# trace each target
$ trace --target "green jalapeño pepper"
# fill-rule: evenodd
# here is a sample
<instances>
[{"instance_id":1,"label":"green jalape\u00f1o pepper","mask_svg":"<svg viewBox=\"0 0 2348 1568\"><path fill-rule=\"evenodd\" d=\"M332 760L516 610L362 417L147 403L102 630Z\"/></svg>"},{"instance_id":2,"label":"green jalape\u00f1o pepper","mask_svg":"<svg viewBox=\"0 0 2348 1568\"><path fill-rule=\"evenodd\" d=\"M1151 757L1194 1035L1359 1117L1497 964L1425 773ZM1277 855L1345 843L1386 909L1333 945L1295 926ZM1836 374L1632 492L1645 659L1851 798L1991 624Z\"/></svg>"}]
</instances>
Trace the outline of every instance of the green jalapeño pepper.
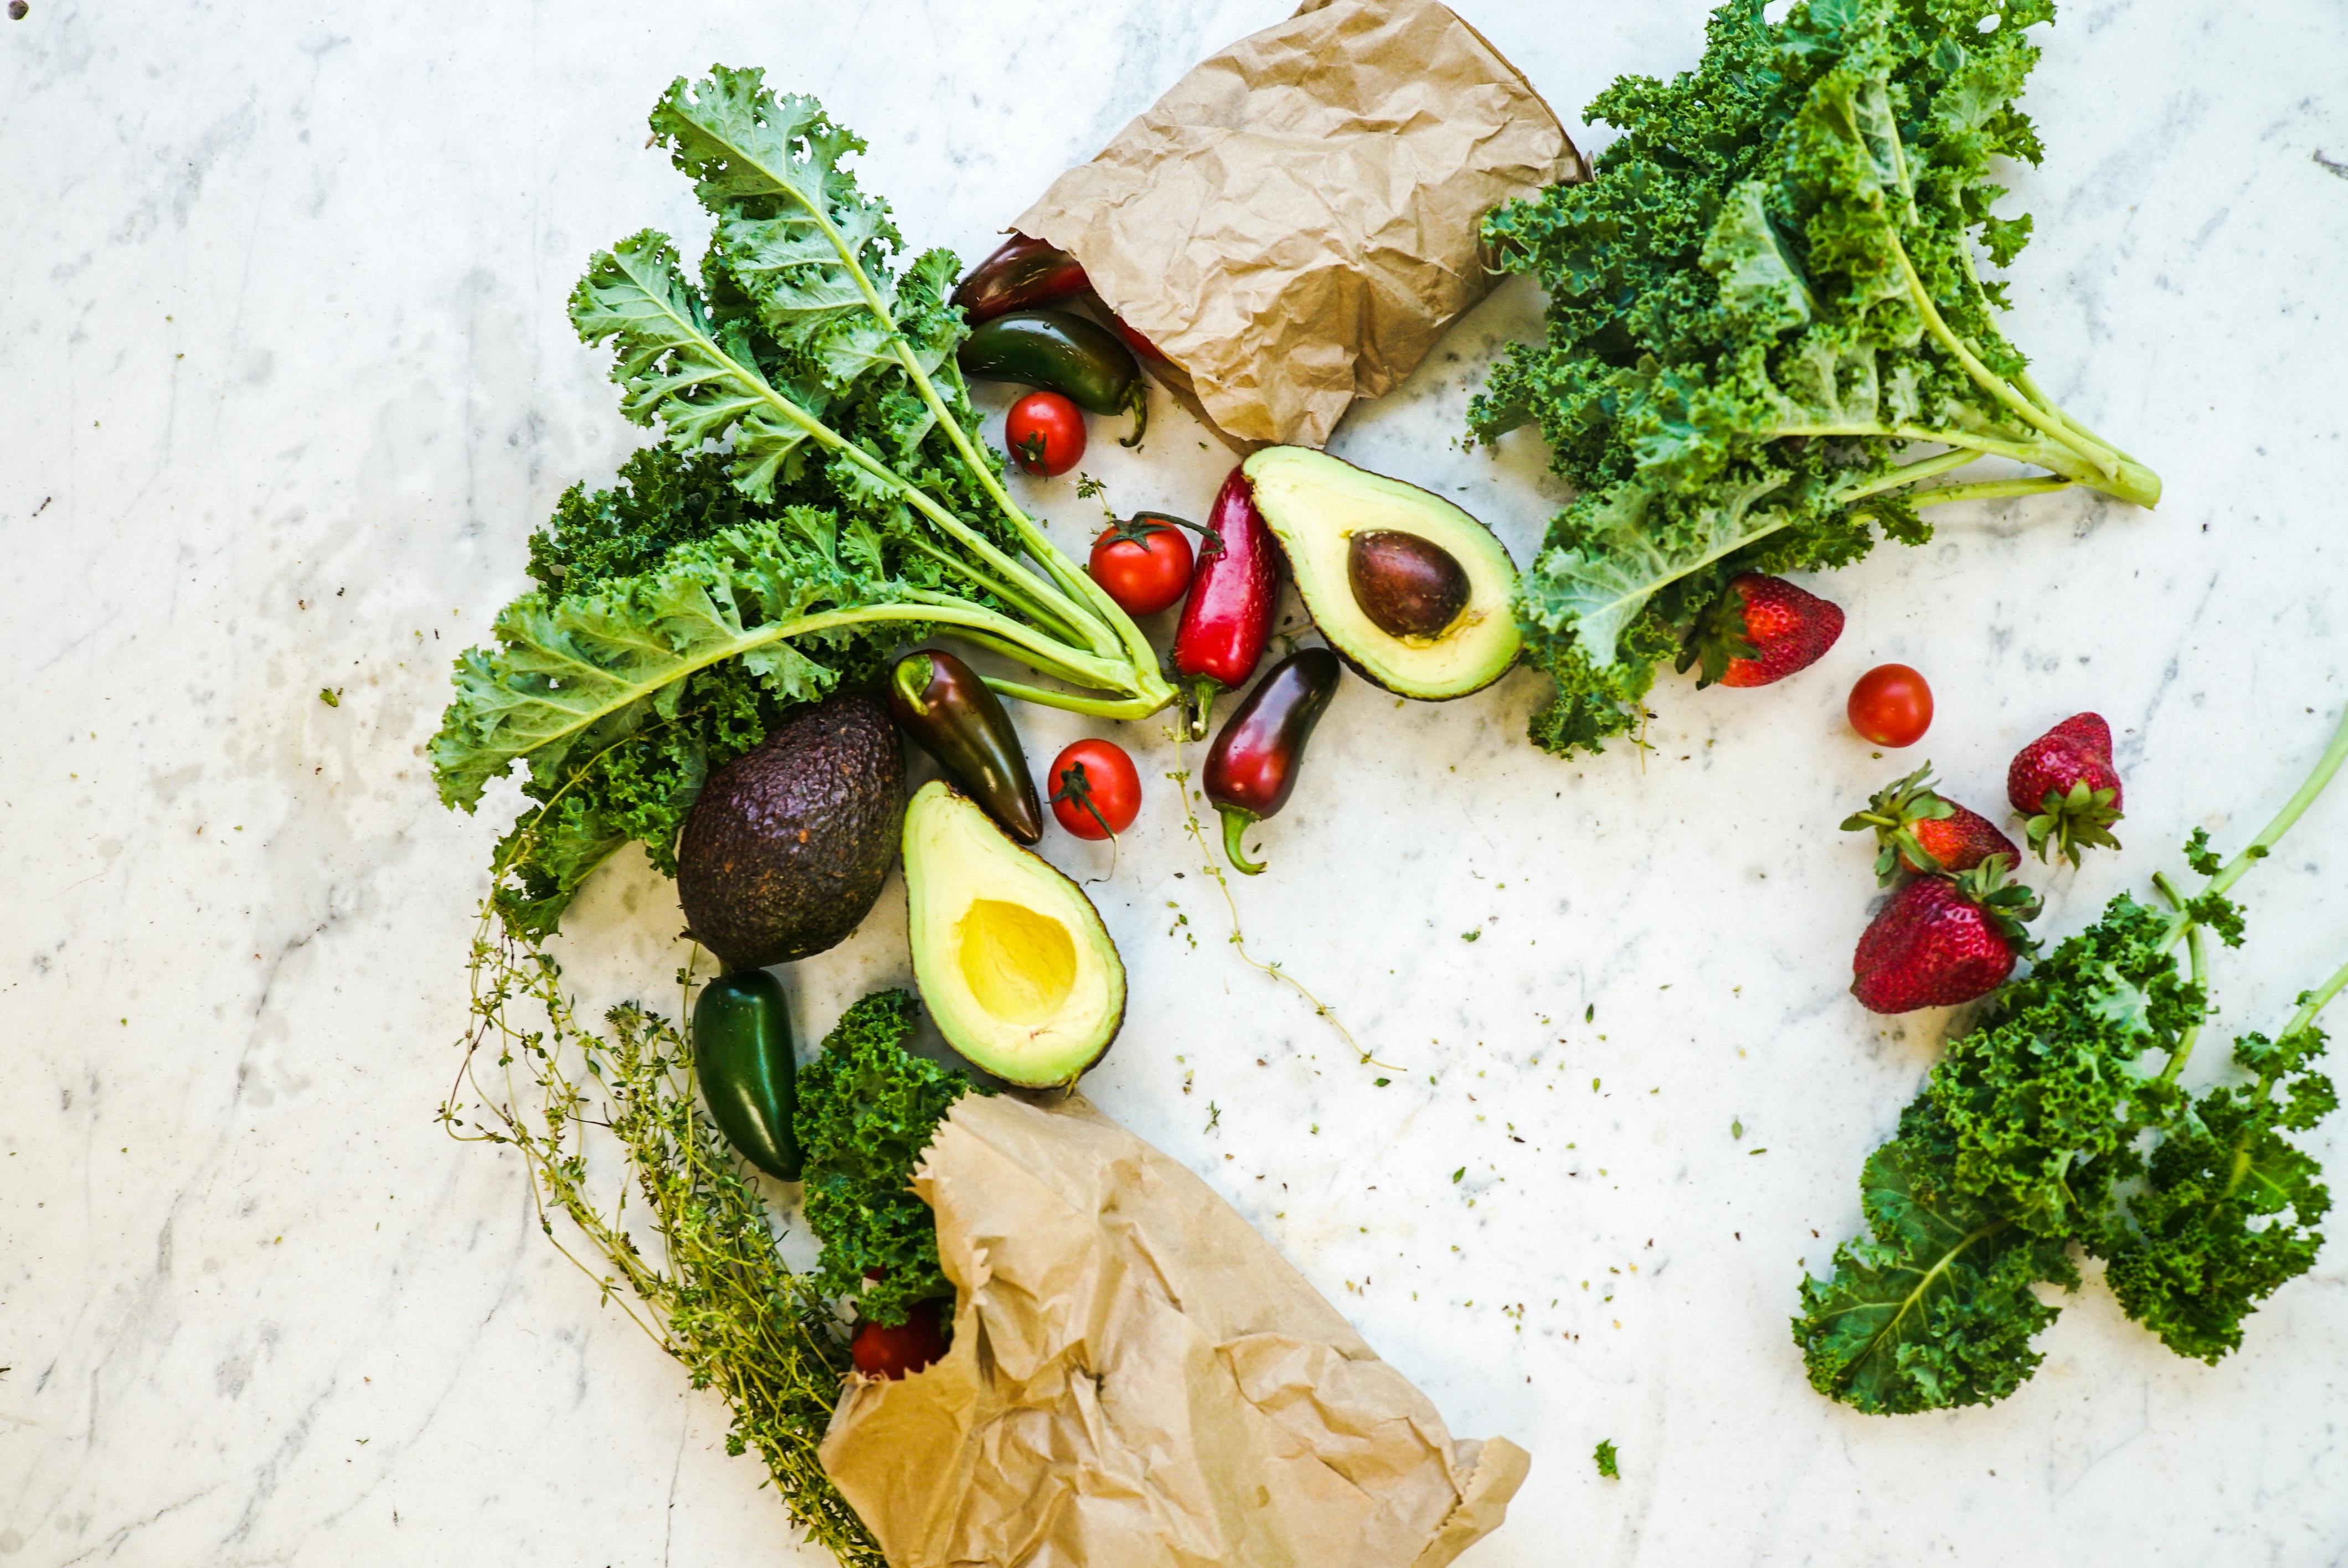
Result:
<instances>
[{"instance_id":1,"label":"green jalape\u00f1o pepper","mask_svg":"<svg viewBox=\"0 0 2348 1568\"><path fill-rule=\"evenodd\" d=\"M1087 318L1062 312L1035 309L997 316L974 329L959 350L958 362L964 374L977 378L1011 381L1060 393L1086 410L1105 415L1130 409L1135 416L1134 432L1120 444L1130 446L1138 443L1147 425L1147 404L1142 377L1132 352L1111 332Z\"/></svg>"},{"instance_id":2,"label":"green jalape\u00f1o pepper","mask_svg":"<svg viewBox=\"0 0 2348 1568\"><path fill-rule=\"evenodd\" d=\"M1252 824L1279 813L1292 792L1307 741L1334 696L1341 676L1338 658L1325 648L1306 648L1272 668L1233 712L1211 746L1201 780L1205 794L1222 815L1226 856L1241 874L1259 875L1264 866L1245 858L1241 835Z\"/></svg>"},{"instance_id":3,"label":"green jalape\u00f1o pepper","mask_svg":"<svg viewBox=\"0 0 2348 1568\"><path fill-rule=\"evenodd\" d=\"M925 650L908 654L896 661L888 682L888 702L892 716L1019 844L1034 845L1043 837L1042 810L1019 735L995 693L959 658L939 650Z\"/></svg>"},{"instance_id":4,"label":"green jalape\u00f1o pepper","mask_svg":"<svg viewBox=\"0 0 2348 1568\"><path fill-rule=\"evenodd\" d=\"M696 1079L716 1124L742 1156L766 1173L788 1182L800 1179L803 1157L795 1132L796 1068L784 991L778 982L762 968L725 974L705 986L694 1005L692 1040Z\"/></svg>"}]
</instances>

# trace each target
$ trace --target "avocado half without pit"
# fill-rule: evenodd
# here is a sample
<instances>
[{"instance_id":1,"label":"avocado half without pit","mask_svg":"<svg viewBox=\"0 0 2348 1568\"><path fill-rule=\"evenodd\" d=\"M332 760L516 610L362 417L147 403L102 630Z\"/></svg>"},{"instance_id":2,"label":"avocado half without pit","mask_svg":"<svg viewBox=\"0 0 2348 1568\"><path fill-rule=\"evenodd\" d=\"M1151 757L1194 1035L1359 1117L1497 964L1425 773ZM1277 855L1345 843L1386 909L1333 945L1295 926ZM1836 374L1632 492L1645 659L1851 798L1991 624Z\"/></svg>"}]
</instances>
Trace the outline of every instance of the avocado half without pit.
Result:
<instances>
[{"instance_id":1,"label":"avocado half without pit","mask_svg":"<svg viewBox=\"0 0 2348 1568\"><path fill-rule=\"evenodd\" d=\"M1493 683L1516 662L1521 644L1509 604L1518 571L1505 548L1488 528L1456 505L1426 490L1372 473L1315 449L1282 446L1259 450L1243 464L1258 511L1280 540L1304 605L1333 650L1365 679L1397 694L1426 701L1461 697Z\"/></svg>"},{"instance_id":2,"label":"avocado half without pit","mask_svg":"<svg viewBox=\"0 0 2348 1568\"><path fill-rule=\"evenodd\" d=\"M911 953L922 999L946 1042L974 1065L1015 1085L1037 1089L1071 1084L1106 1052L1123 1022L1127 981L1118 953L1094 906L1074 881L1008 836L979 805L944 782L935 780L916 792L906 810L902 838Z\"/></svg>"}]
</instances>

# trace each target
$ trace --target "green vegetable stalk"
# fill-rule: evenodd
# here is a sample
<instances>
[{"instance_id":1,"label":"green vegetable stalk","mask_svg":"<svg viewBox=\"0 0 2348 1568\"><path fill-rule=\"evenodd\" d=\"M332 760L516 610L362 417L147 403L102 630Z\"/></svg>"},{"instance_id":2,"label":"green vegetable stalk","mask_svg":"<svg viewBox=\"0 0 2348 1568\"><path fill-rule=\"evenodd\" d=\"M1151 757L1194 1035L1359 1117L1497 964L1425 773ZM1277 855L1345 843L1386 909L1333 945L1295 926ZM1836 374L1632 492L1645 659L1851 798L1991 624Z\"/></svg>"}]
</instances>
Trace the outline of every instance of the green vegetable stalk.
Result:
<instances>
[{"instance_id":1,"label":"green vegetable stalk","mask_svg":"<svg viewBox=\"0 0 2348 1568\"><path fill-rule=\"evenodd\" d=\"M2002 269L2026 243L2031 219L1995 216L1994 159L2039 159L2040 142L2014 102L2039 52L2025 32L2054 15L2048 0L1806 0L1773 26L1760 0L1731 0L1714 14L1701 66L1672 81L1621 77L1587 111L1622 133L1596 160L1593 179L1501 208L1485 228L1505 268L1538 276L1549 296L1546 340L1514 347L1469 410L1479 439L1537 421L1581 497L1557 518L1516 596L1529 654L1556 679L1552 703L1532 722L1535 742L1556 752L1592 749L1635 726L1658 663L1676 654L1687 627L1737 572L1830 568L1859 559L1881 533L1911 544L1929 537L1920 507L2082 486L2140 506L2157 501L2157 477L2046 397L1998 324L2004 286L1980 274L1975 251ZM1984 456L2027 464L2044 476L1939 484Z\"/></svg>"},{"instance_id":2,"label":"green vegetable stalk","mask_svg":"<svg viewBox=\"0 0 2348 1568\"><path fill-rule=\"evenodd\" d=\"M497 925L495 908L485 902L474 951L472 1014L461 1072L439 1117L453 1137L518 1152L530 1173L541 1229L654 1342L685 1366L695 1387L716 1389L732 1410L727 1452L758 1451L791 1520L848 1568L886 1568L877 1543L823 1470L818 1453L850 1360L833 1300L812 1278L788 1266L765 1196L695 1099L692 1049L672 1022L631 1005L612 1009L602 1033L577 1020L555 960ZM615 1154L626 1179L614 1194L605 1163Z\"/></svg>"},{"instance_id":3,"label":"green vegetable stalk","mask_svg":"<svg viewBox=\"0 0 2348 1568\"><path fill-rule=\"evenodd\" d=\"M2245 849L2222 865L2197 829L2184 854L2204 886L2188 898L2157 875L2158 907L2124 896L1992 999L1984 1018L1956 1040L1862 1173L1862 1206L1869 1233L1838 1247L1831 1277L1805 1280L1794 1331L1816 1389L1864 1412L1903 1413L1994 1401L2013 1392L2040 1363L2029 1341L2057 1315L2033 1292L2034 1284L2079 1285L2072 1243L2106 1262L2106 1278L2123 1309L2178 1354L2214 1363L2241 1344L2243 1320L2268 1296L2313 1266L2330 1199L2317 1162L2284 1135L2310 1130L2338 1104L2333 1086L2314 1067L2325 1042L2314 1019L2348 982L2347 966L2308 992L2275 1038L2248 1033L2233 1043L2238 1080L2192 1096L2178 1082L2209 1016L2208 937L2239 947L2243 919L2227 894L2311 804L2348 758L2348 714L2303 786Z\"/></svg>"},{"instance_id":4,"label":"green vegetable stalk","mask_svg":"<svg viewBox=\"0 0 2348 1568\"><path fill-rule=\"evenodd\" d=\"M1141 630L1011 499L953 360L967 329L948 298L958 263L942 250L894 267L903 245L883 202L860 191L840 160L862 146L808 98L771 95L757 71L717 68L708 81L674 84L652 113L652 128L715 221L696 287L667 237L647 230L597 255L569 304L582 338L613 346L623 412L666 433L665 449L637 455L611 492L568 495L531 552L539 586L499 613L494 649L469 651L457 663L456 694L429 751L444 802L472 810L489 780L527 764L526 793L540 803L501 848L500 911L527 932L549 932L588 869L633 837L667 870L676 828L709 770L751 746L790 708L870 676L892 647L943 631L1010 657L1053 683L993 681L998 692L1107 718L1145 717L1174 697ZM535 817L560 793L566 804L541 833Z\"/></svg>"}]
</instances>

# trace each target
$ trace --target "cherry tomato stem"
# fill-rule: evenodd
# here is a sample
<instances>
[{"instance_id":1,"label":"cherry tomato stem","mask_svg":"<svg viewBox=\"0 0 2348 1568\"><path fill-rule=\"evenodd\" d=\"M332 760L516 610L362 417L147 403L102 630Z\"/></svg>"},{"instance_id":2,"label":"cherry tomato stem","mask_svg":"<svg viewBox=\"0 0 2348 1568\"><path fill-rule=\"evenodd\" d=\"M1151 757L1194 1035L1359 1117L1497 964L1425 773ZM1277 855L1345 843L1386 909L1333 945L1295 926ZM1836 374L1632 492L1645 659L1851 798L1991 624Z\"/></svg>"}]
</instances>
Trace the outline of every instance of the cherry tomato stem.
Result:
<instances>
[{"instance_id":1,"label":"cherry tomato stem","mask_svg":"<svg viewBox=\"0 0 2348 1568\"><path fill-rule=\"evenodd\" d=\"M1016 464L1027 474L1055 477L1072 469L1083 456L1087 437L1083 415L1073 402L1056 392L1027 393L1012 406L1005 422L1005 441Z\"/></svg>"},{"instance_id":2,"label":"cherry tomato stem","mask_svg":"<svg viewBox=\"0 0 2348 1568\"><path fill-rule=\"evenodd\" d=\"M1138 814L1141 785L1131 758L1115 743L1094 737L1073 743L1056 756L1049 772L1052 810L1061 825L1074 836L1097 841L1111 837L1129 827Z\"/></svg>"},{"instance_id":3,"label":"cherry tomato stem","mask_svg":"<svg viewBox=\"0 0 2348 1568\"><path fill-rule=\"evenodd\" d=\"M1114 524L1096 538L1089 559L1089 572L1109 596L1130 615L1145 615L1163 610L1179 600L1189 585L1193 572L1193 551L1179 526L1179 520L1145 512L1137 514L1131 521Z\"/></svg>"}]
</instances>

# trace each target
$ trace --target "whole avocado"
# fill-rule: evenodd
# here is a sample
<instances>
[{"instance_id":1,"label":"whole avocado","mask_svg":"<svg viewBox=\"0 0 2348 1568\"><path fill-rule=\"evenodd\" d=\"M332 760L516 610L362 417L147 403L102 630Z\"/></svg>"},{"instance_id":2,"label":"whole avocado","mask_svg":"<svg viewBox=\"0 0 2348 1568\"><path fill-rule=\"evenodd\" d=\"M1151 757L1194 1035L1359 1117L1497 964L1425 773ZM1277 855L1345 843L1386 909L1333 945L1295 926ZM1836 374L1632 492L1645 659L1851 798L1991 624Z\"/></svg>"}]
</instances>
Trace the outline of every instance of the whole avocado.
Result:
<instances>
[{"instance_id":1,"label":"whole avocado","mask_svg":"<svg viewBox=\"0 0 2348 1568\"><path fill-rule=\"evenodd\" d=\"M860 694L840 694L786 722L762 743L711 775L685 822L679 846L677 889L691 935L732 968L754 968L805 958L830 948L850 935L877 899L897 850L905 806L903 754L899 735L880 705Z\"/></svg>"}]
</instances>

